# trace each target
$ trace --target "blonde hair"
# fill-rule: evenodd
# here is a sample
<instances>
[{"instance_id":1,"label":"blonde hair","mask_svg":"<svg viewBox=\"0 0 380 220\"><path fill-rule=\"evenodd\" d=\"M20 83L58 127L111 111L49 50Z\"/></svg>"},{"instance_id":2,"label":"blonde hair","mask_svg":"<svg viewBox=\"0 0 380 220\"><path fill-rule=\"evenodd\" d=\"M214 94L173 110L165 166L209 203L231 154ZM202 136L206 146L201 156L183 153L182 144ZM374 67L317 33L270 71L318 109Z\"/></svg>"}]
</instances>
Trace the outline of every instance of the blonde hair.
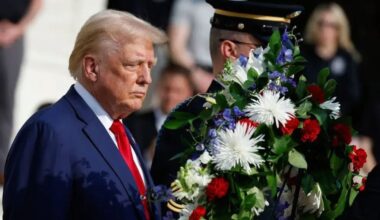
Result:
<instances>
[{"instance_id":1,"label":"blonde hair","mask_svg":"<svg viewBox=\"0 0 380 220\"><path fill-rule=\"evenodd\" d=\"M133 39L140 38L148 39L154 44L161 44L167 42L167 37L165 33L157 28L129 13L113 10L104 10L90 17L81 28L77 36L74 47L69 59L69 71L74 79L78 79L82 73L82 68L81 64L84 56L89 53L93 53L102 52L110 50L118 50L128 41L133 42Z\"/></svg>"},{"instance_id":2,"label":"blonde hair","mask_svg":"<svg viewBox=\"0 0 380 220\"><path fill-rule=\"evenodd\" d=\"M330 3L328 4L323 4L317 7L312 14L306 25L305 40L308 43L313 44L317 43L316 35L318 37L319 27L319 23L323 16L323 13L327 12L331 13L334 18L338 26L338 46L344 49L351 54L351 55L356 61L360 61L360 55L353 44L350 37L350 28L348 20L342 8L338 4L334 3Z\"/></svg>"}]
</instances>

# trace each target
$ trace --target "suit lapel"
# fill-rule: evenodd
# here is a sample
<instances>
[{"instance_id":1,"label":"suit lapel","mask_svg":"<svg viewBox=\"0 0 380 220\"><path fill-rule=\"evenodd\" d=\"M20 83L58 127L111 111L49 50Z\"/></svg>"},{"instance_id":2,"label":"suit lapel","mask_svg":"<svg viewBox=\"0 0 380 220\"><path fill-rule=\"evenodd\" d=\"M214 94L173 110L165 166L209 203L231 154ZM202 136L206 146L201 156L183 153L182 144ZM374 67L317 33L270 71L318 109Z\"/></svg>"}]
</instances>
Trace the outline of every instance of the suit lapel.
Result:
<instances>
[{"instance_id":1,"label":"suit lapel","mask_svg":"<svg viewBox=\"0 0 380 220\"><path fill-rule=\"evenodd\" d=\"M84 132L104 159L107 164L108 164L120 181L137 209L141 219L145 219L144 213L144 209L142 205L139 193L133 177L125 162L120 154L111 138L108 134L104 127L89 107L79 95L72 86L69 91L65 96L72 106L76 112L79 119L80 119L86 124L83 129Z\"/></svg>"}]
</instances>

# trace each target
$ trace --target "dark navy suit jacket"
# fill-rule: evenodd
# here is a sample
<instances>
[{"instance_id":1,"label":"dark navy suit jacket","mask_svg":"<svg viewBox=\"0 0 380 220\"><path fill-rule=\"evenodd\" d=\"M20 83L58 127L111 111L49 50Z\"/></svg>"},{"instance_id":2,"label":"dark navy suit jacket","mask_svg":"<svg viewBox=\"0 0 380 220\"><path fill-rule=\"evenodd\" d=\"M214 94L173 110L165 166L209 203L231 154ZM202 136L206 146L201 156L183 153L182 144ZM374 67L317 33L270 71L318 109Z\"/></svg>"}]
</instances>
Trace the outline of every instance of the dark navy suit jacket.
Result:
<instances>
[{"instance_id":1,"label":"dark navy suit jacket","mask_svg":"<svg viewBox=\"0 0 380 220\"><path fill-rule=\"evenodd\" d=\"M184 161L182 158L172 159L172 158L188 149L190 141L192 138L189 132L188 133L189 126L185 126L175 130L171 130L164 127L161 128L158 135L155 153L151 169L151 173L154 181L157 184L161 184L169 186L176 178L177 173ZM195 115L199 114L203 109L203 105L205 102L204 98L199 96L195 96L185 101L176 107L173 111L166 120L172 119L172 113L175 112L187 112L191 113ZM220 83L215 80L214 79L207 92L211 93L216 92L223 89L223 87ZM195 127L201 121L197 120L195 123Z\"/></svg>"},{"instance_id":2,"label":"dark navy suit jacket","mask_svg":"<svg viewBox=\"0 0 380 220\"><path fill-rule=\"evenodd\" d=\"M4 215L4 220L91 220L145 220L141 199L131 173L111 138L104 127L89 107L72 86L67 94L52 106L33 115L23 126L12 145L7 161L5 171L5 179L3 203ZM127 129L132 145L141 163L145 176L147 187L153 187L151 178L143 163L140 151ZM160 209L157 204L150 202L152 219L160 219Z\"/></svg>"}]
</instances>

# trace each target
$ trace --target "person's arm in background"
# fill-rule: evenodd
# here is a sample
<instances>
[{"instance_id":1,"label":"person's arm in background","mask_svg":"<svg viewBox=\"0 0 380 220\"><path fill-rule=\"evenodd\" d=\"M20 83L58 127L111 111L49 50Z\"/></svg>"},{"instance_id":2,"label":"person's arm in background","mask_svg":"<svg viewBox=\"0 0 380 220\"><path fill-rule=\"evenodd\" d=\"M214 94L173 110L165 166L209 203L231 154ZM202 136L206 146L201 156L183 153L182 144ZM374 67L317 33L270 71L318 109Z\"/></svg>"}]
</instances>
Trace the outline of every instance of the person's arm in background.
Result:
<instances>
[{"instance_id":1,"label":"person's arm in background","mask_svg":"<svg viewBox=\"0 0 380 220\"><path fill-rule=\"evenodd\" d=\"M169 48L171 56L174 62L190 69L195 65L195 62L193 56L189 50L187 46L191 31L191 26L190 13L193 13L191 9L191 5L192 5L191 1L187 0L177 0L174 5L168 28L168 33L170 41Z\"/></svg>"},{"instance_id":2,"label":"person's arm in background","mask_svg":"<svg viewBox=\"0 0 380 220\"><path fill-rule=\"evenodd\" d=\"M31 0L28 8L26 13L21 19L18 23L13 23L7 20L1 20L0 23L0 46L4 46L5 47L10 45L14 42L20 37L21 37L26 30L28 26L40 9L42 5L42 0Z\"/></svg>"}]
</instances>

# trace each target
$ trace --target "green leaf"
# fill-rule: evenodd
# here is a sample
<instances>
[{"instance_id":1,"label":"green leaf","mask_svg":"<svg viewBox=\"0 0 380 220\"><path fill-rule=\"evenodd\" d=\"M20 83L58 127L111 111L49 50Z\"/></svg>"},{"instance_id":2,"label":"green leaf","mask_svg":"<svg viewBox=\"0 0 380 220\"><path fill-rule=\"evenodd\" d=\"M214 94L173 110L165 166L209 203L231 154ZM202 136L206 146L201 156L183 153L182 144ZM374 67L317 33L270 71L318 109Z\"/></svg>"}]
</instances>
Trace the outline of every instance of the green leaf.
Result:
<instances>
[{"instance_id":1,"label":"green leaf","mask_svg":"<svg viewBox=\"0 0 380 220\"><path fill-rule=\"evenodd\" d=\"M293 64L295 65L291 65L288 70L287 75L287 76L291 76L300 72L303 70L304 70L305 67L302 65L297 65Z\"/></svg>"},{"instance_id":2,"label":"green leaf","mask_svg":"<svg viewBox=\"0 0 380 220\"><path fill-rule=\"evenodd\" d=\"M349 206L353 206L352 205L355 199L359 192L353 187L351 187L349 199Z\"/></svg>"},{"instance_id":3,"label":"green leaf","mask_svg":"<svg viewBox=\"0 0 380 220\"><path fill-rule=\"evenodd\" d=\"M305 159L304 155L303 155L295 149L293 149L289 151L288 156L288 160L290 164L297 168L303 169L307 169L307 163Z\"/></svg>"},{"instance_id":4,"label":"green leaf","mask_svg":"<svg viewBox=\"0 0 380 220\"><path fill-rule=\"evenodd\" d=\"M328 117L328 112L323 110L319 108L311 108L313 109L309 112L316 117L320 125L324 125L324 124Z\"/></svg>"},{"instance_id":5,"label":"green leaf","mask_svg":"<svg viewBox=\"0 0 380 220\"><path fill-rule=\"evenodd\" d=\"M275 138L274 141L273 148L273 152L278 155L283 154L287 152L291 149L297 146L297 142L296 142L293 140L292 140L291 136L285 135L287 136L283 136L280 138Z\"/></svg>"},{"instance_id":6,"label":"green leaf","mask_svg":"<svg viewBox=\"0 0 380 220\"><path fill-rule=\"evenodd\" d=\"M223 108L227 107L228 105L227 99L226 98L223 94L219 93L220 94L217 94L215 98L218 105L222 107Z\"/></svg>"},{"instance_id":7,"label":"green leaf","mask_svg":"<svg viewBox=\"0 0 380 220\"><path fill-rule=\"evenodd\" d=\"M305 77L301 76L296 89L296 93L298 98L301 99L305 97L307 85L306 84L306 80L301 80Z\"/></svg>"},{"instance_id":8,"label":"green leaf","mask_svg":"<svg viewBox=\"0 0 380 220\"><path fill-rule=\"evenodd\" d=\"M198 117L198 116L195 115L187 112L184 112L176 111L172 113L170 119L168 120L164 123L164 127L168 129L172 129L174 130L180 128L184 126L188 123L191 123L194 119Z\"/></svg>"},{"instance_id":9,"label":"green leaf","mask_svg":"<svg viewBox=\"0 0 380 220\"><path fill-rule=\"evenodd\" d=\"M312 107L312 103L308 101L306 101L301 104L301 105L297 107L296 113L299 117L304 118L306 118L309 112L311 111Z\"/></svg>"},{"instance_id":10,"label":"green leaf","mask_svg":"<svg viewBox=\"0 0 380 220\"><path fill-rule=\"evenodd\" d=\"M200 115L199 115L202 120L206 121L210 118L211 118L213 112L211 107L210 109L206 109L201 112Z\"/></svg>"},{"instance_id":11,"label":"green leaf","mask_svg":"<svg viewBox=\"0 0 380 220\"><path fill-rule=\"evenodd\" d=\"M307 175L303 176L301 183L302 188L304 191L306 195L312 190L315 184L315 182L312 177L313 176L309 175L305 174Z\"/></svg>"},{"instance_id":12,"label":"green leaf","mask_svg":"<svg viewBox=\"0 0 380 220\"><path fill-rule=\"evenodd\" d=\"M324 88L325 97L328 98L332 96L333 96L334 93L336 88L337 82L333 79L329 79L331 80L328 80L325 84L323 88Z\"/></svg>"},{"instance_id":13,"label":"green leaf","mask_svg":"<svg viewBox=\"0 0 380 220\"><path fill-rule=\"evenodd\" d=\"M279 49L281 42L281 35L279 31L277 30L275 31L274 31L270 38L269 43L269 47L273 50L275 51ZM276 53L277 55L277 52Z\"/></svg>"},{"instance_id":14,"label":"green leaf","mask_svg":"<svg viewBox=\"0 0 380 220\"><path fill-rule=\"evenodd\" d=\"M248 80L243 83L243 88L247 90L254 84L254 81L250 80Z\"/></svg>"},{"instance_id":15,"label":"green leaf","mask_svg":"<svg viewBox=\"0 0 380 220\"><path fill-rule=\"evenodd\" d=\"M330 72L329 68L325 67L327 68L324 68L320 71L318 75L317 84L322 88L324 87L324 83L325 84L330 73Z\"/></svg>"},{"instance_id":16,"label":"green leaf","mask_svg":"<svg viewBox=\"0 0 380 220\"><path fill-rule=\"evenodd\" d=\"M268 185L271 190L271 194L273 198L275 197L277 190L277 181L276 174L274 173L271 175L267 175L266 177L268 184Z\"/></svg>"},{"instance_id":17,"label":"green leaf","mask_svg":"<svg viewBox=\"0 0 380 220\"><path fill-rule=\"evenodd\" d=\"M184 112L176 111L172 113L171 116L177 119L191 119L197 117L193 114L188 112Z\"/></svg>"},{"instance_id":18,"label":"green leaf","mask_svg":"<svg viewBox=\"0 0 380 220\"><path fill-rule=\"evenodd\" d=\"M344 166L344 160L336 155L336 153L332 153L330 160L330 166L332 170L334 176L337 176L339 171L342 167L343 164Z\"/></svg>"},{"instance_id":19,"label":"green leaf","mask_svg":"<svg viewBox=\"0 0 380 220\"><path fill-rule=\"evenodd\" d=\"M348 194L348 189L345 187L344 186L341 192L340 196L336 204L336 206L334 210L334 216L335 218L341 215L343 212L345 208Z\"/></svg>"},{"instance_id":20,"label":"green leaf","mask_svg":"<svg viewBox=\"0 0 380 220\"><path fill-rule=\"evenodd\" d=\"M168 119L170 120L165 121L164 126L165 128L173 130L180 128L186 125L189 121L185 119L185 120L174 119L174 118L172 119Z\"/></svg>"},{"instance_id":21,"label":"green leaf","mask_svg":"<svg viewBox=\"0 0 380 220\"><path fill-rule=\"evenodd\" d=\"M300 55L300 47L298 46L294 46L293 56L296 57Z\"/></svg>"},{"instance_id":22,"label":"green leaf","mask_svg":"<svg viewBox=\"0 0 380 220\"><path fill-rule=\"evenodd\" d=\"M248 80L255 81L259 76L259 75L255 69L253 68L251 68L249 69L247 75L248 73Z\"/></svg>"}]
</instances>

